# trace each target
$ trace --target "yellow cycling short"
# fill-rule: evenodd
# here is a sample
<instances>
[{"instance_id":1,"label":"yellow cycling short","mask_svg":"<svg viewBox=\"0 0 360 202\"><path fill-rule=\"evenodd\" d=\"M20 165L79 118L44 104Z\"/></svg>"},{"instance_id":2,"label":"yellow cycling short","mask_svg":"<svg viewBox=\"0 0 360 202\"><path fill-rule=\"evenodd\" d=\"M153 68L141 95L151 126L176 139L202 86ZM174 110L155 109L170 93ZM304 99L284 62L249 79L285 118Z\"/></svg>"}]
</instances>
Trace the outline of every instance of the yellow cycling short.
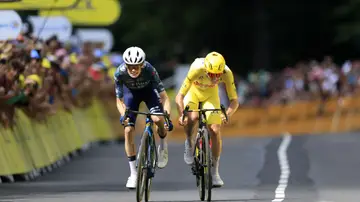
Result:
<instances>
[{"instance_id":1,"label":"yellow cycling short","mask_svg":"<svg viewBox=\"0 0 360 202\"><path fill-rule=\"evenodd\" d=\"M218 93L214 95L215 94L210 94L210 96L206 97L200 96L199 97L197 93L190 90L186 95L184 98L184 106L188 105L190 110L193 110L198 109L199 103L200 102L202 102L202 109L219 109L220 107L220 98L218 95ZM206 116L207 124L221 124L221 114L220 110L215 112L206 112ZM203 99L198 99L201 98Z\"/></svg>"}]
</instances>

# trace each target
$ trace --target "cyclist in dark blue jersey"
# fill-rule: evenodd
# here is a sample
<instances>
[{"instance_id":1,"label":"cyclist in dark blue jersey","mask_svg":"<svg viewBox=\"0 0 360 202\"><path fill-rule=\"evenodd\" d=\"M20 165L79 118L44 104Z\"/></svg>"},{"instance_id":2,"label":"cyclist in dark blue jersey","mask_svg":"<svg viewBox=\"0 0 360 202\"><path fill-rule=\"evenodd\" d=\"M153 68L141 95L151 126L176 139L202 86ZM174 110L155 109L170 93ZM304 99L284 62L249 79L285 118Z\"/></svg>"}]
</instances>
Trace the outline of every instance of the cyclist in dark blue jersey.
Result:
<instances>
[{"instance_id":1,"label":"cyclist in dark blue jersey","mask_svg":"<svg viewBox=\"0 0 360 202\"><path fill-rule=\"evenodd\" d=\"M170 115L170 101L162 83L156 70L150 63L145 60L145 53L140 47L131 47L126 49L123 55L123 59L124 61L117 69L114 76L116 91L117 103L117 107L121 115L120 121L125 126L124 130L125 140L125 150L129 160L130 170L131 174L127 182L126 187L135 189L136 185L137 172L135 163L136 157L136 147L134 143L134 135L136 118L136 114L129 113L129 118L124 118L125 111L127 107L133 110L139 110L139 104L144 101L150 112L162 113L165 109ZM163 117L152 116L154 122L159 128L158 132L160 137L160 143L158 149L159 158L158 161L158 167L163 168L167 165L168 159L168 152L166 139L167 131L171 131L173 127L171 121L169 126L166 125Z\"/></svg>"}]
</instances>

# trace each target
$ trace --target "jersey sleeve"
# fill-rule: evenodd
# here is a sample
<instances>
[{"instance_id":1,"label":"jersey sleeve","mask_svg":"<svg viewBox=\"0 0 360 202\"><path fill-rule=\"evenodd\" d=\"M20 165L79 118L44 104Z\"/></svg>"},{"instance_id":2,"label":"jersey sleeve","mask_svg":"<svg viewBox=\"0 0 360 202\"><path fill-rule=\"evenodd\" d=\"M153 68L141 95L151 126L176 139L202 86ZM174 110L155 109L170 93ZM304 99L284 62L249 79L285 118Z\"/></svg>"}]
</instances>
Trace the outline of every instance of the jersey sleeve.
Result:
<instances>
[{"instance_id":1,"label":"jersey sleeve","mask_svg":"<svg viewBox=\"0 0 360 202\"><path fill-rule=\"evenodd\" d=\"M120 68L122 67L120 67L115 71L114 75L115 89L116 97L119 98L123 98L123 80L122 82L120 75L121 77L121 73Z\"/></svg>"},{"instance_id":2,"label":"jersey sleeve","mask_svg":"<svg viewBox=\"0 0 360 202\"><path fill-rule=\"evenodd\" d=\"M201 62L200 60L195 60L191 65L187 74L186 78L185 78L181 87L179 91L179 93L185 96L188 92L189 91L192 84L192 83L196 77L196 76L198 73L199 66Z\"/></svg>"},{"instance_id":3,"label":"jersey sleeve","mask_svg":"<svg viewBox=\"0 0 360 202\"><path fill-rule=\"evenodd\" d=\"M232 71L227 67L225 71L224 78L224 83L226 87L226 91L229 99L230 100L236 99L236 101L238 97L235 84L234 77Z\"/></svg>"},{"instance_id":4,"label":"jersey sleeve","mask_svg":"<svg viewBox=\"0 0 360 202\"><path fill-rule=\"evenodd\" d=\"M162 81L161 80L157 71L152 65L148 63L151 75L151 80L153 88L157 90L158 92L159 93L165 91L165 89Z\"/></svg>"}]
</instances>

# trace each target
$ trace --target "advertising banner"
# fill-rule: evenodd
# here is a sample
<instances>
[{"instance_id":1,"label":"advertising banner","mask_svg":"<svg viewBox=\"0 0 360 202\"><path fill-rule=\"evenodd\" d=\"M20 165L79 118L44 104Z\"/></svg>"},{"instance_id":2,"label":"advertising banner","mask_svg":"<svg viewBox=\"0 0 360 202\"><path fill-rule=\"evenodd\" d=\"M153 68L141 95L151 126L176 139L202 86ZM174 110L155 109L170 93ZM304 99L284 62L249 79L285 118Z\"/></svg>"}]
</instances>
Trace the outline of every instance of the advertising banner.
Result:
<instances>
[{"instance_id":1,"label":"advertising banner","mask_svg":"<svg viewBox=\"0 0 360 202\"><path fill-rule=\"evenodd\" d=\"M80 0L0 0L0 10L43 10L50 9L54 10L59 9L69 9L76 5L76 3Z\"/></svg>"},{"instance_id":2,"label":"advertising banner","mask_svg":"<svg viewBox=\"0 0 360 202\"><path fill-rule=\"evenodd\" d=\"M58 39L63 42L69 40L71 36L72 32L72 26L68 19L67 18L62 16L44 17L35 16L31 16L27 19L31 24L33 29L33 33L35 36L45 40L49 38L54 35L57 35Z\"/></svg>"},{"instance_id":3,"label":"advertising banner","mask_svg":"<svg viewBox=\"0 0 360 202\"><path fill-rule=\"evenodd\" d=\"M106 26L110 25L114 23L119 19L121 12L120 2L116 0L79 0L74 8L70 9L60 10L54 10L50 12L48 11L39 11L39 16L66 16L70 21L74 25L101 26Z\"/></svg>"},{"instance_id":4,"label":"advertising banner","mask_svg":"<svg viewBox=\"0 0 360 202\"><path fill-rule=\"evenodd\" d=\"M0 40L4 40L13 39L18 38L16 37L20 34L22 27L22 21L20 17L17 12L10 10L2 10L4 11L0 11L0 17L1 15L0 22Z\"/></svg>"}]
</instances>

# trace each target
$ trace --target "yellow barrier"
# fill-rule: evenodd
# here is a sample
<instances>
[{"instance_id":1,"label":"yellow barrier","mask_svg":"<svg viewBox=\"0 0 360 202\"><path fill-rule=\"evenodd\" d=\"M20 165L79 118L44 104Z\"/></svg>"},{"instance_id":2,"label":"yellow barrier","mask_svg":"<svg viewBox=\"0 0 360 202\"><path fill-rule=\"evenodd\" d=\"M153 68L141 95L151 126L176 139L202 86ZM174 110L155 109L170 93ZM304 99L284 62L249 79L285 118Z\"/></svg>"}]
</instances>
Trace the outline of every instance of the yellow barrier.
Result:
<instances>
[{"instance_id":1,"label":"yellow barrier","mask_svg":"<svg viewBox=\"0 0 360 202\"><path fill-rule=\"evenodd\" d=\"M44 123L37 122L28 118L21 110L16 110L16 126L12 129L7 129L0 127L0 176L19 175L28 174L34 171L38 171L52 165L80 149L85 145L97 141L105 141L114 139L114 135L103 108L98 100L94 100L91 107L84 109L75 109L71 114L64 111L59 111L53 116L48 117Z\"/></svg>"},{"instance_id":2,"label":"yellow barrier","mask_svg":"<svg viewBox=\"0 0 360 202\"><path fill-rule=\"evenodd\" d=\"M351 97L343 97L341 102L339 99L331 99L322 104L320 100L310 101L304 101L282 105L274 105L264 108L245 107L238 109L231 119L231 123L223 127L223 136L275 136L280 135L286 132L296 135L309 134L335 133L359 130L360 126L358 123L360 120L360 97L355 96ZM177 124L177 120L174 120L175 129L170 135L176 138L184 138L183 128ZM319 113L321 108L323 113Z\"/></svg>"}]
</instances>

